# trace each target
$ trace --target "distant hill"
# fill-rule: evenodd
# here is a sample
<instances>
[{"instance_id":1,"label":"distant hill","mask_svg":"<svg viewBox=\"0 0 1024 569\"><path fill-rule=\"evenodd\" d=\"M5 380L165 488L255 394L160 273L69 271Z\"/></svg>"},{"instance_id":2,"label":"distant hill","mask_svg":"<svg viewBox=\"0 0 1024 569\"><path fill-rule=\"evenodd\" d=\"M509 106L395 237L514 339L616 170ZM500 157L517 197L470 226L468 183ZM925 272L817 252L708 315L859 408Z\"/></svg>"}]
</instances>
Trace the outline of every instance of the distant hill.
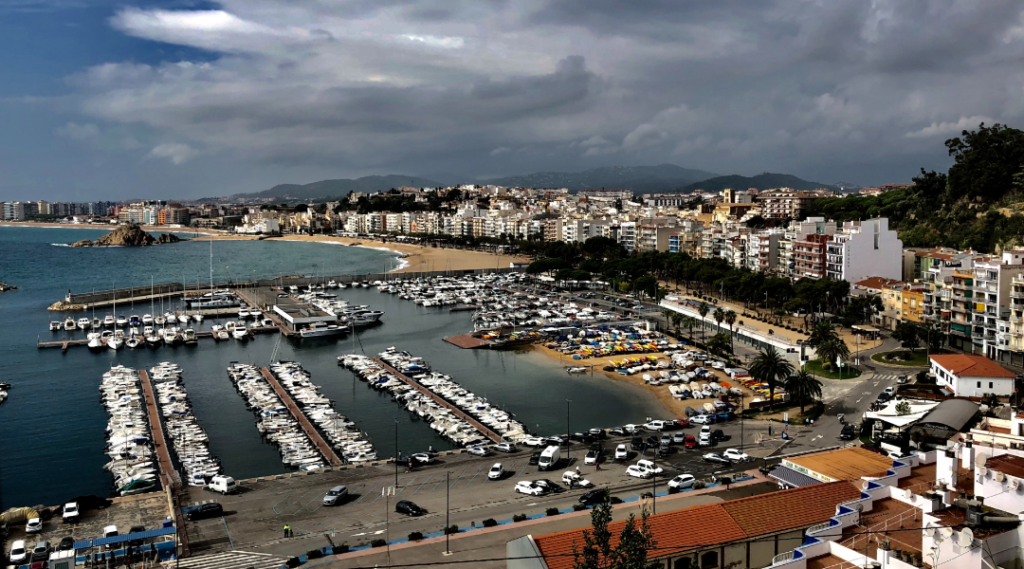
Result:
<instances>
[{"instance_id":1,"label":"distant hill","mask_svg":"<svg viewBox=\"0 0 1024 569\"><path fill-rule=\"evenodd\" d=\"M540 172L529 174L482 180L476 183L512 187L567 188L574 192L583 189L598 189L602 188L630 190L637 193L670 191L689 184L715 177L715 173L685 168L671 164L662 164L655 166L618 166L598 168L579 172Z\"/></svg>"},{"instance_id":2,"label":"distant hill","mask_svg":"<svg viewBox=\"0 0 1024 569\"><path fill-rule=\"evenodd\" d=\"M384 191L400 186L423 187L437 187L443 184L425 178L392 174L380 176L368 176L355 179L344 179L324 180L303 185L293 184L281 184L257 193L239 194L228 197L233 201L292 202L323 201L345 197L350 191L365 193Z\"/></svg>"},{"instance_id":3,"label":"distant hill","mask_svg":"<svg viewBox=\"0 0 1024 569\"><path fill-rule=\"evenodd\" d=\"M810 190L821 188L836 190L837 188L831 185L808 181L789 174L764 173L751 177L736 175L720 176L693 183L675 190L684 193L689 193L699 189L709 192L719 192L727 188L738 190L745 190L749 188L755 188L759 190L787 187L797 190Z\"/></svg>"}]
</instances>

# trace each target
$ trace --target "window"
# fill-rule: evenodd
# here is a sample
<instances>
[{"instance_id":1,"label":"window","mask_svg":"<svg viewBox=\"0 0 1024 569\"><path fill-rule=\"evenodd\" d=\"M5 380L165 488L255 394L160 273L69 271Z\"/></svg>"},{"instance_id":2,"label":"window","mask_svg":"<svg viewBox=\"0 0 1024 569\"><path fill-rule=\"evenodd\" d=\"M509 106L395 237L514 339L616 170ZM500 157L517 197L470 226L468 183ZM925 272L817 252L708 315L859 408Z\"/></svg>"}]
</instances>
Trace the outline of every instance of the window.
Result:
<instances>
[{"instance_id":1,"label":"window","mask_svg":"<svg viewBox=\"0 0 1024 569\"><path fill-rule=\"evenodd\" d=\"M979 390L982 386L980 381L978 381L977 384L977 388L979 388Z\"/></svg>"},{"instance_id":2,"label":"window","mask_svg":"<svg viewBox=\"0 0 1024 569\"><path fill-rule=\"evenodd\" d=\"M718 552L712 551L701 554L700 559L700 569L714 569L719 567Z\"/></svg>"},{"instance_id":3,"label":"window","mask_svg":"<svg viewBox=\"0 0 1024 569\"><path fill-rule=\"evenodd\" d=\"M989 382L989 388L992 389L993 387L993 382Z\"/></svg>"},{"instance_id":4,"label":"window","mask_svg":"<svg viewBox=\"0 0 1024 569\"><path fill-rule=\"evenodd\" d=\"M692 558L688 557L684 557L675 561L674 565L674 569L695 569Z\"/></svg>"}]
</instances>

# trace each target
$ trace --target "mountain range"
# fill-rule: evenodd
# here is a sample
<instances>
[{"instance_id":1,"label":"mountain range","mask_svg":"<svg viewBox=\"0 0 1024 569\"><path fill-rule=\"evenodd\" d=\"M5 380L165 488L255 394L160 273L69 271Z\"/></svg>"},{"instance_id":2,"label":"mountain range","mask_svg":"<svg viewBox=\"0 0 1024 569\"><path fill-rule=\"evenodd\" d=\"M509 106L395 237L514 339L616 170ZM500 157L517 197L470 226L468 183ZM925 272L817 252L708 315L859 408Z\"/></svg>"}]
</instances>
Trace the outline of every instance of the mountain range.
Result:
<instances>
[{"instance_id":1,"label":"mountain range","mask_svg":"<svg viewBox=\"0 0 1024 569\"><path fill-rule=\"evenodd\" d=\"M804 180L792 175L765 173L750 177L735 175L722 176L701 170L684 168L670 163L653 166L619 166L605 167L576 172L543 172L473 181L477 184L512 187L567 188L573 192L583 189L622 189L640 193L691 192L697 188L714 193L726 188L743 189L751 188L764 189L786 187L802 190L821 188L836 189L828 185ZM333 179L304 184L280 184L261 192L236 194L228 197L228 201L282 202L315 202L342 198L350 192L374 193L401 186L422 187L439 187L447 185L425 177L391 174L361 177L356 179ZM224 201L217 198L207 198L201 201Z\"/></svg>"}]
</instances>

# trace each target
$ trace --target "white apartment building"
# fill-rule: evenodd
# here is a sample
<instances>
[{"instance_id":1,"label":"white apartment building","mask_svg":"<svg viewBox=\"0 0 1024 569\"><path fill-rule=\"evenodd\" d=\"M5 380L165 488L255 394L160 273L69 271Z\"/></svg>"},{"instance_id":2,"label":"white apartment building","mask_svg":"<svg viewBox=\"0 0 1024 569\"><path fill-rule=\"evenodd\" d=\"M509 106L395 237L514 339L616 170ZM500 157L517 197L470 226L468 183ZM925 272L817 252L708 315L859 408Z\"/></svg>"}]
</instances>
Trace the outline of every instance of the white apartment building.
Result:
<instances>
[{"instance_id":1,"label":"white apartment building","mask_svg":"<svg viewBox=\"0 0 1024 569\"><path fill-rule=\"evenodd\" d=\"M767 273L774 271L777 267L780 253L780 242L783 235L780 231L774 231L754 233L749 236L745 264L746 268L753 271Z\"/></svg>"},{"instance_id":2,"label":"white apartment building","mask_svg":"<svg viewBox=\"0 0 1024 569\"><path fill-rule=\"evenodd\" d=\"M618 241L626 250L631 252L636 250L637 242L637 223L633 221L628 221L624 222L621 222L618 227Z\"/></svg>"},{"instance_id":3,"label":"white apartment building","mask_svg":"<svg viewBox=\"0 0 1024 569\"><path fill-rule=\"evenodd\" d=\"M831 240L826 246L826 277L835 280L845 280L852 283L874 276L897 280L902 279L902 242L894 231L888 229L888 218L876 218L864 221L846 222L840 230L836 231Z\"/></svg>"},{"instance_id":4,"label":"white apartment building","mask_svg":"<svg viewBox=\"0 0 1024 569\"><path fill-rule=\"evenodd\" d=\"M1024 272L1024 250L1015 250L1002 253L1002 257L988 257L976 259L974 265L972 330L971 339L974 346L988 357L998 361L1007 358L1010 351L1010 343L1009 308L1013 277Z\"/></svg>"}]
</instances>

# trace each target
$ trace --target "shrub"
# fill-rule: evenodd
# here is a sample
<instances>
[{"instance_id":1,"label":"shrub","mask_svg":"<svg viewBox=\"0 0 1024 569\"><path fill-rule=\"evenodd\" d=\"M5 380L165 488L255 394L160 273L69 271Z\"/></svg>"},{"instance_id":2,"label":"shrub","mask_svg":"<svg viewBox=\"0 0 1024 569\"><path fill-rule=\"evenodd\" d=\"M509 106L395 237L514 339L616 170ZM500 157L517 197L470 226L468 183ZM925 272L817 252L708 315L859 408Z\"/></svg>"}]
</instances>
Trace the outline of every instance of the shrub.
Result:
<instances>
[{"instance_id":1,"label":"shrub","mask_svg":"<svg viewBox=\"0 0 1024 569\"><path fill-rule=\"evenodd\" d=\"M610 499L610 503L613 504L620 504L623 502L622 499L616 496L612 496Z\"/></svg>"},{"instance_id":2,"label":"shrub","mask_svg":"<svg viewBox=\"0 0 1024 569\"><path fill-rule=\"evenodd\" d=\"M455 534L459 532L459 526L454 524L450 526L449 526L444 529L444 534L447 535L451 534Z\"/></svg>"},{"instance_id":3,"label":"shrub","mask_svg":"<svg viewBox=\"0 0 1024 569\"><path fill-rule=\"evenodd\" d=\"M338 554L347 553L350 549L349 545L346 543L333 547L333 554Z\"/></svg>"},{"instance_id":4,"label":"shrub","mask_svg":"<svg viewBox=\"0 0 1024 569\"><path fill-rule=\"evenodd\" d=\"M649 491L642 493L640 497L642 499L648 499L653 497L653 493Z\"/></svg>"},{"instance_id":5,"label":"shrub","mask_svg":"<svg viewBox=\"0 0 1024 569\"><path fill-rule=\"evenodd\" d=\"M488 518L488 519L483 520L482 524L484 528L485 527L494 527L498 525L498 522L492 518Z\"/></svg>"},{"instance_id":6,"label":"shrub","mask_svg":"<svg viewBox=\"0 0 1024 569\"><path fill-rule=\"evenodd\" d=\"M525 521L528 517L524 514L517 514L513 516L513 522L515 523Z\"/></svg>"},{"instance_id":7,"label":"shrub","mask_svg":"<svg viewBox=\"0 0 1024 569\"><path fill-rule=\"evenodd\" d=\"M379 539L374 539L371 543L371 548L376 548L383 547L387 545L387 541L383 539L377 538Z\"/></svg>"},{"instance_id":8,"label":"shrub","mask_svg":"<svg viewBox=\"0 0 1024 569\"><path fill-rule=\"evenodd\" d=\"M414 531L409 533L407 537L409 541L418 541L423 539L423 535L422 533L417 531Z\"/></svg>"},{"instance_id":9,"label":"shrub","mask_svg":"<svg viewBox=\"0 0 1024 569\"><path fill-rule=\"evenodd\" d=\"M695 481L692 488L696 490L705 488L706 486L705 482L701 481Z\"/></svg>"},{"instance_id":10,"label":"shrub","mask_svg":"<svg viewBox=\"0 0 1024 569\"><path fill-rule=\"evenodd\" d=\"M559 508L555 507L551 507L546 510L546 515L549 516L556 516L560 514Z\"/></svg>"},{"instance_id":11,"label":"shrub","mask_svg":"<svg viewBox=\"0 0 1024 569\"><path fill-rule=\"evenodd\" d=\"M576 511L582 511L587 509L587 506L578 503L573 505L573 510Z\"/></svg>"},{"instance_id":12,"label":"shrub","mask_svg":"<svg viewBox=\"0 0 1024 569\"><path fill-rule=\"evenodd\" d=\"M307 559L318 559L323 557L323 552L319 549L313 549L315 550L310 550L306 552Z\"/></svg>"},{"instance_id":13,"label":"shrub","mask_svg":"<svg viewBox=\"0 0 1024 569\"><path fill-rule=\"evenodd\" d=\"M728 476L723 476L718 479L719 482L724 485L728 485L732 483L732 477Z\"/></svg>"},{"instance_id":14,"label":"shrub","mask_svg":"<svg viewBox=\"0 0 1024 569\"><path fill-rule=\"evenodd\" d=\"M286 562L286 566L293 569L301 564L300 560L296 557L290 557Z\"/></svg>"},{"instance_id":15,"label":"shrub","mask_svg":"<svg viewBox=\"0 0 1024 569\"><path fill-rule=\"evenodd\" d=\"M667 492L670 496L671 495L679 493L679 488L669 486Z\"/></svg>"}]
</instances>

